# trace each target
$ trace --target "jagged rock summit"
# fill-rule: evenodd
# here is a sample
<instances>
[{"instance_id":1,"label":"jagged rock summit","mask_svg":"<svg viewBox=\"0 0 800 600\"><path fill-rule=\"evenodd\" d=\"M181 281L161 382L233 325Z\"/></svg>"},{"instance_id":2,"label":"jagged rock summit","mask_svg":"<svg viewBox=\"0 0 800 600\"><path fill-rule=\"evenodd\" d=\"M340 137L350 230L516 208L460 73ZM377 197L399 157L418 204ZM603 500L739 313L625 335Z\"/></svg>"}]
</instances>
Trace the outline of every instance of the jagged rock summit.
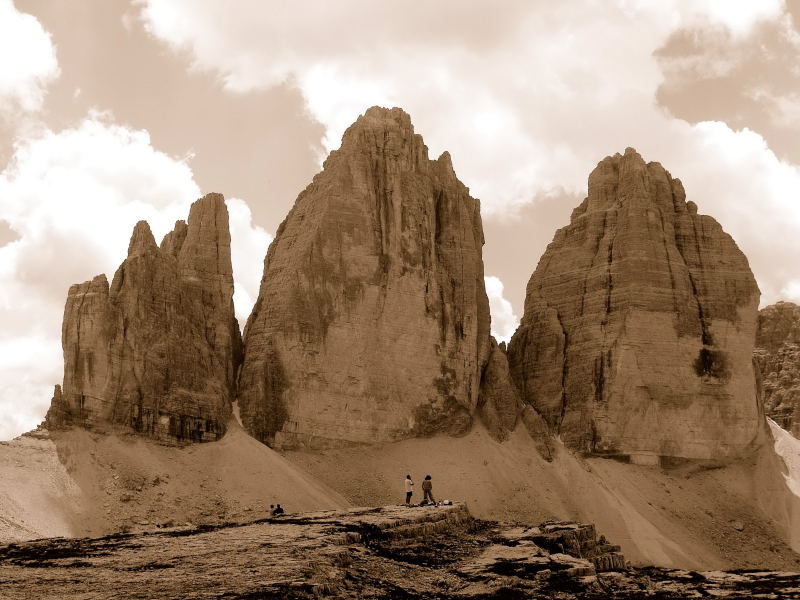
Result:
<instances>
[{"instance_id":1,"label":"jagged rock summit","mask_svg":"<svg viewBox=\"0 0 800 600\"><path fill-rule=\"evenodd\" d=\"M372 107L345 132L340 149L333 151L279 228L266 256L260 293L244 332L245 357L239 381L239 400L243 425L255 437L277 447L323 447L351 443L381 442L441 432L458 435L467 431L480 404L481 378L491 350L489 308L483 280L482 246L484 242L479 204L457 178L447 153L432 161L420 135L415 133L409 115L400 109ZM488 409L498 436L516 420L506 408Z\"/></svg>"},{"instance_id":2,"label":"jagged rock summit","mask_svg":"<svg viewBox=\"0 0 800 600\"><path fill-rule=\"evenodd\" d=\"M225 431L235 393L235 379L241 359L241 340L232 302L233 286L228 215L222 194L209 194L192 204L187 222L179 221L158 247L146 221L134 226L127 257L117 270L110 288L104 274L70 288L64 312L62 343L65 361L63 387L57 387L45 422L49 428L76 424L99 429L122 426L153 438L200 441L217 440Z\"/></svg>"},{"instance_id":3,"label":"jagged rock summit","mask_svg":"<svg viewBox=\"0 0 800 600\"><path fill-rule=\"evenodd\" d=\"M755 351L754 356L761 375L766 413L784 429L791 432L795 437L800 438L800 306L789 302L778 302L759 311Z\"/></svg>"},{"instance_id":4,"label":"jagged rock summit","mask_svg":"<svg viewBox=\"0 0 800 600\"><path fill-rule=\"evenodd\" d=\"M753 445L764 425L751 358L754 340L759 291L744 255L713 218L697 214L697 205L686 201L683 185L656 162L647 163L630 147L624 153L605 158L589 176L588 197L573 211L570 224L558 231L540 261L527 286L524 317L508 348L511 371L525 402L533 406L568 446L582 452L631 457L635 462L656 463L663 457L719 459L738 455Z\"/></svg>"}]
</instances>

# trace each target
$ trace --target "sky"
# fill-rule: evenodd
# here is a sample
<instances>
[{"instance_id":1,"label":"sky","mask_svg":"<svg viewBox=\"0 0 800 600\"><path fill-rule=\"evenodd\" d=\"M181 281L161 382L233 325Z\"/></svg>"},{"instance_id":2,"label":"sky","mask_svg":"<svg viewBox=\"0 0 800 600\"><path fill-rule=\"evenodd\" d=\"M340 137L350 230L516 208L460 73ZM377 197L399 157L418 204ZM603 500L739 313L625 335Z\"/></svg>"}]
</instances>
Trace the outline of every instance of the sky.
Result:
<instances>
[{"instance_id":1,"label":"sky","mask_svg":"<svg viewBox=\"0 0 800 600\"><path fill-rule=\"evenodd\" d=\"M146 218L158 238L188 214L190 202L211 191L224 193L231 214L236 315L244 321L257 295L264 254L280 222L350 123L372 105L404 107L434 156L449 150L457 175L481 201L485 235L484 262L495 336L508 340L522 314L525 286L547 244L585 196L587 176L602 158L634 146L646 160L659 162L681 181L701 213L713 215L746 253L762 292L762 306L780 300L800 300L800 0L578 0L432 1L401 4L360 0L274 2L270 0L0 0L0 439L8 439L38 425L63 374L60 331L68 287L104 271L110 278L124 256L134 223Z\"/></svg>"}]
</instances>

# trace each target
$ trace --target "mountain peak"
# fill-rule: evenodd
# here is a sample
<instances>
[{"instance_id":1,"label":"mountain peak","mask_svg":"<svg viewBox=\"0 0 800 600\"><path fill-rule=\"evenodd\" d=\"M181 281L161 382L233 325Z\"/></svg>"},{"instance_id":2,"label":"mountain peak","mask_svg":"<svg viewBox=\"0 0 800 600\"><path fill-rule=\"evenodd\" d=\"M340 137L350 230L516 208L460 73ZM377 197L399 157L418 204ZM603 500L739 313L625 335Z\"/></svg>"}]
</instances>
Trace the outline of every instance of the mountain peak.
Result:
<instances>
[{"instance_id":1,"label":"mountain peak","mask_svg":"<svg viewBox=\"0 0 800 600\"><path fill-rule=\"evenodd\" d=\"M158 248L149 225L146 221L142 220L137 222L133 230L129 244L128 253L128 258L144 253L149 250Z\"/></svg>"},{"instance_id":2,"label":"mountain peak","mask_svg":"<svg viewBox=\"0 0 800 600\"><path fill-rule=\"evenodd\" d=\"M369 109L354 122L344 133L340 149L331 154L331 158L343 154L347 156L361 155L382 156L389 160L415 168L420 167L428 160L428 150L421 136L415 133L410 115L400 108L387 108L375 106Z\"/></svg>"}]
</instances>

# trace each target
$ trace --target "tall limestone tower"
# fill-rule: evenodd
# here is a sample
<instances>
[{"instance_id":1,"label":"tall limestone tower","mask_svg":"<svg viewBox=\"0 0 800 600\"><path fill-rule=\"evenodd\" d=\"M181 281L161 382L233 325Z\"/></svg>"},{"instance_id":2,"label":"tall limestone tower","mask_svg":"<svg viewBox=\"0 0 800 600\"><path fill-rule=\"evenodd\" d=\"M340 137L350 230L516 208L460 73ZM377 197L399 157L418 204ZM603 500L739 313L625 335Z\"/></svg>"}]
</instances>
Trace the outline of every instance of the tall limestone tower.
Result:
<instances>
[{"instance_id":1,"label":"tall limestone tower","mask_svg":"<svg viewBox=\"0 0 800 600\"><path fill-rule=\"evenodd\" d=\"M49 427L79 425L102 430L121 427L158 439L186 441L215 441L225 432L235 391L236 374L241 360L241 340L232 300L233 286L227 209L221 194L209 194L192 205L187 223L180 220L158 247L147 223L141 220L133 231L126 260L119 266L110 288L104 274L70 288L63 317L62 342L65 362L63 388L58 387L45 422Z\"/></svg>"},{"instance_id":2,"label":"tall limestone tower","mask_svg":"<svg viewBox=\"0 0 800 600\"><path fill-rule=\"evenodd\" d=\"M647 163L631 148L601 161L589 177L588 196L573 212L570 224L557 232L528 283L523 319L509 346L511 372L525 402L535 408L568 446L582 452L629 457L636 462L655 463L662 457L719 459L738 455L750 448L764 424L751 357L756 331L759 291L744 255L713 218L697 214L696 204L686 201L683 186L657 163Z\"/></svg>"},{"instance_id":3,"label":"tall limestone tower","mask_svg":"<svg viewBox=\"0 0 800 600\"><path fill-rule=\"evenodd\" d=\"M267 253L259 297L244 332L245 355L239 382L239 400L244 427L255 437L277 447L321 447L357 442L381 442L440 432L458 434L466 432L479 411L498 428L514 427L515 407L495 406L515 399L494 389L490 407L480 405L480 382L491 351L489 309L484 286L482 256L483 235L479 203L456 177L448 153L430 161L427 148L402 109L369 108L344 134L340 149L330 154L320 172L298 198Z\"/></svg>"}]
</instances>

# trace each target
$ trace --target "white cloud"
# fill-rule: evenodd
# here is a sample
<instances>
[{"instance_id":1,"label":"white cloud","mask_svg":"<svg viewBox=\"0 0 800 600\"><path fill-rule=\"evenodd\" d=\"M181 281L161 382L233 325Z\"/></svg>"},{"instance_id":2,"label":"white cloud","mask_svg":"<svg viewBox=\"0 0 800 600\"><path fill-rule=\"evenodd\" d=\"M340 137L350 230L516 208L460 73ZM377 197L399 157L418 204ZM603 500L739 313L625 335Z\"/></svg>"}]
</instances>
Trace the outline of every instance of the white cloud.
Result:
<instances>
[{"instance_id":1,"label":"white cloud","mask_svg":"<svg viewBox=\"0 0 800 600\"><path fill-rule=\"evenodd\" d=\"M781 290L780 298L789 301L800 304L800 279L791 282Z\"/></svg>"},{"instance_id":2,"label":"white cloud","mask_svg":"<svg viewBox=\"0 0 800 600\"><path fill-rule=\"evenodd\" d=\"M735 35L743 36L750 32L755 24L764 20L773 20L780 17L784 13L785 5L784 0L761 0L754 2L739 0L684 0L681 4L681 8L692 18L704 18L711 22L719 23L725 26Z\"/></svg>"},{"instance_id":3,"label":"white cloud","mask_svg":"<svg viewBox=\"0 0 800 600\"><path fill-rule=\"evenodd\" d=\"M504 289L503 283L499 278L492 276L485 276L485 281L486 291L489 301L492 322L491 323L491 334L496 338L498 342L504 342L508 343L519 325L519 318L514 313L512 305L503 295Z\"/></svg>"},{"instance_id":4,"label":"white cloud","mask_svg":"<svg viewBox=\"0 0 800 600\"><path fill-rule=\"evenodd\" d=\"M795 217L800 194L797 166L778 160L760 136L750 131L734 131L723 123L689 124L672 117L656 105L655 94L665 75L654 53L678 27L726 27L735 36L748 36L762 20L786 19L782 0L749 3L718 0L690 0L546 3L511 2L489 8L481 2L412 3L399 12L393 5L346 0L333 4L242 1L234 12L211 0L141 0L142 16L149 32L192 56L196 67L217 72L229 90L243 92L292 79L303 93L310 114L326 126L325 146L335 148L344 128L371 103L405 107L434 154L450 149L457 173L482 202L485 219L513 215L517 208L544 196L585 194L587 174L602 157L634 145L647 160L657 160L685 183L688 194L704 212L717 218L747 253L768 303L775 300L796 274L796 256L800 255L800 224Z\"/></svg>"},{"instance_id":5,"label":"white cloud","mask_svg":"<svg viewBox=\"0 0 800 600\"><path fill-rule=\"evenodd\" d=\"M57 336L44 337L40 335L0 337L0 383L2 387L0 394L0 440L9 439L31 429L42 420L52 395L53 385L61 380L62 374L60 357L61 351L60 341Z\"/></svg>"},{"instance_id":6,"label":"white cloud","mask_svg":"<svg viewBox=\"0 0 800 600\"><path fill-rule=\"evenodd\" d=\"M35 17L18 11L11 0L0 0L0 86L0 110L21 109L27 111L37 110L42 106L46 85L60 74L54 46L49 35Z\"/></svg>"},{"instance_id":7,"label":"white cloud","mask_svg":"<svg viewBox=\"0 0 800 600\"><path fill-rule=\"evenodd\" d=\"M754 2L743 0L663 0L659 3L648 0L616 0L623 13L632 16L647 14L671 29L682 27L702 27L710 24L724 27L736 36L744 36L750 33L757 24L763 21L779 19L785 11L785 0L761 0Z\"/></svg>"},{"instance_id":8,"label":"white cloud","mask_svg":"<svg viewBox=\"0 0 800 600\"><path fill-rule=\"evenodd\" d=\"M799 277L787 283L781 290L779 294L779 298L799 304L800 304L800 277Z\"/></svg>"},{"instance_id":9,"label":"white cloud","mask_svg":"<svg viewBox=\"0 0 800 600\"><path fill-rule=\"evenodd\" d=\"M58 132L42 129L37 136L17 142L13 159L0 175L0 213L19 237L0 248L0 415L0 440L19 433L40 423L48 406L54 384L62 379L62 358L60 344L61 321L67 290L72 283L84 281L99 273L106 273L109 280L126 254L132 228L138 220L147 219L157 239L170 230L177 219L186 219L191 202L201 195L188 164L154 149L147 133L117 126L95 114L75 127ZM249 209L242 200L228 200L233 237L233 257L237 287L249 293L258 289L261 262L269 236L251 223ZM237 315L250 310L237 305Z\"/></svg>"},{"instance_id":10,"label":"white cloud","mask_svg":"<svg viewBox=\"0 0 800 600\"><path fill-rule=\"evenodd\" d=\"M228 198L226 202L229 213L231 236L231 251L235 282L234 300L236 315L242 330L257 298L263 271L263 262L267 249L273 238L262 228L253 224L250 208L243 200L235 198Z\"/></svg>"}]
</instances>

